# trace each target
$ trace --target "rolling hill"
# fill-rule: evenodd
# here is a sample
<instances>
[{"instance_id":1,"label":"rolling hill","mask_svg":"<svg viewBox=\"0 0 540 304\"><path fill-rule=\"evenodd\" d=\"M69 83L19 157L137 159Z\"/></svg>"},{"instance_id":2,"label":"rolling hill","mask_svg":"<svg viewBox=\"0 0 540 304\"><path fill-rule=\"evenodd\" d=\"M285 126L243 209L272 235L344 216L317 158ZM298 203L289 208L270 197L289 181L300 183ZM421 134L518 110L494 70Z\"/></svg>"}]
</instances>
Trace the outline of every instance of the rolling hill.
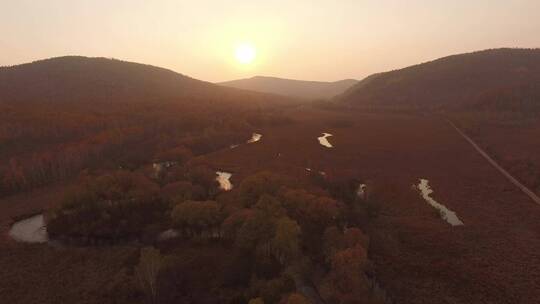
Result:
<instances>
[{"instance_id":1,"label":"rolling hill","mask_svg":"<svg viewBox=\"0 0 540 304\"><path fill-rule=\"evenodd\" d=\"M152 66L102 58L75 57L71 56L48 59L10 67L0 67L0 196L25 191L68 179L89 168L134 167L152 162L160 153L172 149L198 155L228 147L232 144L247 140L258 125L280 123L287 120L280 112L283 105L290 105L297 101L292 98L225 87L194 79L172 71Z\"/></svg>"},{"instance_id":2,"label":"rolling hill","mask_svg":"<svg viewBox=\"0 0 540 304\"><path fill-rule=\"evenodd\" d=\"M68 102L114 103L129 102L167 102L190 104L258 105L274 102L285 102L283 97L274 96L224 87L191 78L173 71L153 66L105 58L92 58L76 56L67 56L43 60L21 65L0 68L0 102L10 103L33 102Z\"/></svg>"},{"instance_id":3,"label":"rolling hill","mask_svg":"<svg viewBox=\"0 0 540 304\"><path fill-rule=\"evenodd\" d=\"M331 82L308 81L287 79L272 77L257 76L250 78L223 82L219 83L220 85L259 92L270 93L308 99L328 99L340 94L358 82L357 80L349 79Z\"/></svg>"},{"instance_id":4,"label":"rolling hill","mask_svg":"<svg viewBox=\"0 0 540 304\"><path fill-rule=\"evenodd\" d=\"M531 97L538 96L538 91L540 80L540 49L495 49L451 56L398 70L371 75L335 99L347 104L357 106L413 107L418 108L461 108L480 107L484 108L489 104L492 110L514 108L504 103L527 104L529 109L532 103L536 107L540 107L540 101L531 102ZM495 102L487 102L485 97L497 95L503 91L504 97Z\"/></svg>"}]
</instances>

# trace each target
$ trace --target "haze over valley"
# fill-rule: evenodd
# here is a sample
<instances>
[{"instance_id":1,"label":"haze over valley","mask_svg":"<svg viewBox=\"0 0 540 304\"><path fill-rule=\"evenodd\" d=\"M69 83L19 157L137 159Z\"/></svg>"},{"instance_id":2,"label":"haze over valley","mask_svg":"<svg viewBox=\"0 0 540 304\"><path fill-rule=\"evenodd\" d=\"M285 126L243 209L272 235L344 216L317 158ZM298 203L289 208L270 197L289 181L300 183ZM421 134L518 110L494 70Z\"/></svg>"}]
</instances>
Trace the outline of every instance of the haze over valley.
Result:
<instances>
[{"instance_id":1,"label":"haze over valley","mask_svg":"<svg viewBox=\"0 0 540 304\"><path fill-rule=\"evenodd\" d=\"M539 20L531 17L539 8L537 1L454 3L367 1L270 3L237 0L226 3L178 1L75 2L56 0L46 4L24 1L7 4L0 12L3 55L0 59L0 269L0 303L72 303L127 304L212 303L251 304L536 303L540 297L540 77Z\"/></svg>"},{"instance_id":2,"label":"haze over valley","mask_svg":"<svg viewBox=\"0 0 540 304\"><path fill-rule=\"evenodd\" d=\"M284 79L273 77L256 76L251 78L230 81L219 83L220 85L237 88L260 92L277 94L281 95L307 99L329 99L343 93L358 82L357 80L349 79L332 82L308 81Z\"/></svg>"}]
</instances>

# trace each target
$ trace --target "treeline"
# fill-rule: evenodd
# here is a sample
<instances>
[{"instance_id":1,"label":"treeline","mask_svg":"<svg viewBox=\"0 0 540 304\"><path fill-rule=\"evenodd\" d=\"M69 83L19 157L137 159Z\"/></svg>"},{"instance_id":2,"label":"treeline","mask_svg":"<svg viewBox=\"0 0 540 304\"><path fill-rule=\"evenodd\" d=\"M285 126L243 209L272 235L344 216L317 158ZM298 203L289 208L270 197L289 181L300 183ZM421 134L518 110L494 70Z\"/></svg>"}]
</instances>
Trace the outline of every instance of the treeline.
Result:
<instances>
[{"instance_id":1,"label":"treeline","mask_svg":"<svg viewBox=\"0 0 540 304\"><path fill-rule=\"evenodd\" d=\"M190 162L176 158L176 165L165 172L161 171L156 175L156 168L142 168L136 171L120 170L110 172L95 176L91 175L81 177L80 185L66 194L65 198L60 207L49 214L47 224L49 235L53 238L84 245L93 244L114 244L119 242L134 241L153 242L161 231L169 227L171 220L170 216L172 209L177 201L213 199L219 191L215 172L198 159Z\"/></svg>"},{"instance_id":2,"label":"treeline","mask_svg":"<svg viewBox=\"0 0 540 304\"><path fill-rule=\"evenodd\" d=\"M516 102L528 104L526 96L532 97L538 95L528 88L535 88L540 81L540 51L536 49L495 49L450 56L397 70L373 75L361 81L337 99L351 106L363 106L370 105L386 107L407 107L421 111L436 110L466 109L476 106L479 96L484 94L486 98L504 96L497 101L484 103L487 109L494 111L509 108L518 108ZM513 88L509 90L498 90L505 87Z\"/></svg>"},{"instance_id":3,"label":"treeline","mask_svg":"<svg viewBox=\"0 0 540 304\"><path fill-rule=\"evenodd\" d=\"M526 84L514 86L496 88L483 93L478 97L477 101L472 107L472 109L487 111L505 111L517 113L528 116L537 116L540 112L540 84L536 83L532 83L530 84Z\"/></svg>"},{"instance_id":4,"label":"treeline","mask_svg":"<svg viewBox=\"0 0 540 304\"><path fill-rule=\"evenodd\" d=\"M104 105L99 109L94 105L54 104L56 105L42 105L0 106L0 197L56 182L77 175L82 169L93 169L136 168L144 164L152 162L154 157L164 152L179 148L186 149L193 155L200 155L223 148L235 143L243 142L249 138L254 129L266 124L282 123L289 120L277 111L224 109L215 110L193 106L187 107L171 104L124 104Z\"/></svg>"},{"instance_id":5,"label":"treeline","mask_svg":"<svg viewBox=\"0 0 540 304\"><path fill-rule=\"evenodd\" d=\"M334 195L317 194L295 186L296 182L289 178L269 172L263 172L247 177L230 192L219 191L215 172L200 159L178 164L160 176L153 179L140 172L118 171L85 179L80 189L67 196L63 204L48 217L48 231L52 238L83 240L82 244L113 244L118 241L137 240L158 249L143 249L137 268L159 265L154 277L146 277L124 295L132 301L136 299L154 303L176 303L189 301L205 286L213 283L212 298L208 303L310 303L321 299L328 303L382 303L382 298L373 293L371 278L372 267L368 258L369 238L360 228L372 215L368 201L358 197L351 181L327 181L325 188ZM195 263L215 250L228 252L228 256L218 257L215 267L221 271L212 282L198 282L198 269L193 269L188 261ZM195 304L207 302L194 300Z\"/></svg>"}]
</instances>

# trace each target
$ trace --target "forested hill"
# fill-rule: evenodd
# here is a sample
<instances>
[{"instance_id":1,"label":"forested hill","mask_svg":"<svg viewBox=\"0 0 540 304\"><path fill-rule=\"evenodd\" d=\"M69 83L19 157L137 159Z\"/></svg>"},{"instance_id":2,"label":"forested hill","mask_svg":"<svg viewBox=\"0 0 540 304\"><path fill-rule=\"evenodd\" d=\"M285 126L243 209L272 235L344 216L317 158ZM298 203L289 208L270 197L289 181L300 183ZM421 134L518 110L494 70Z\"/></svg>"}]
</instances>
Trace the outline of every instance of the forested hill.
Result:
<instances>
[{"instance_id":1,"label":"forested hill","mask_svg":"<svg viewBox=\"0 0 540 304\"><path fill-rule=\"evenodd\" d=\"M136 168L152 162L160 153L168 151L188 151L188 154L201 155L247 140L258 127L267 124L282 124L288 119L280 112L284 106L296 102L292 98L228 88L190 78L172 71L151 66L102 58L62 57L17 66L0 68L0 196L26 191L69 179L88 169L95 170L106 168Z\"/></svg>"},{"instance_id":2,"label":"forested hill","mask_svg":"<svg viewBox=\"0 0 540 304\"><path fill-rule=\"evenodd\" d=\"M107 103L138 102L169 102L191 104L259 105L278 102L287 102L281 97L223 87L210 83L197 80L169 70L153 66L105 58L92 58L76 56L68 56L37 61L20 65L0 68L0 102L11 103L32 102Z\"/></svg>"},{"instance_id":3,"label":"forested hill","mask_svg":"<svg viewBox=\"0 0 540 304\"><path fill-rule=\"evenodd\" d=\"M534 90L538 89L540 81L540 49L495 49L451 56L398 70L373 75L365 79L336 99L349 105L362 106L408 107L425 108L456 108L485 107L489 105L493 110L511 108L508 103L515 105L526 104L530 107L533 102L530 98L538 95ZM504 92L506 97L490 103L485 100L487 96L497 95L497 92ZM540 107L540 102L536 100L535 107Z\"/></svg>"}]
</instances>

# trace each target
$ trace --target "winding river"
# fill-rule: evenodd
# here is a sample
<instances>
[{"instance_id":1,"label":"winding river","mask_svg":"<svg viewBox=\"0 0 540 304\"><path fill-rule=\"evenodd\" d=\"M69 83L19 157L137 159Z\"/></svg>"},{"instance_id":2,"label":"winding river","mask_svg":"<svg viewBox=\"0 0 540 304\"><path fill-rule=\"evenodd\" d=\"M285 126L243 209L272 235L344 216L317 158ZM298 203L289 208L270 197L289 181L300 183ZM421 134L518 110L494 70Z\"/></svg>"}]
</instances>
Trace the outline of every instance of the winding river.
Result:
<instances>
[{"instance_id":1,"label":"winding river","mask_svg":"<svg viewBox=\"0 0 540 304\"><path fill-rule=\"evenodd\" d=\"M429 181L426 179L420 179L420 183L416 186L424 200L429 204L440 212L441 218L453 226L459 226L465 224L460 220L455 212L449 209L445 206L439 203L434 199L430 195L434 192L429 185Z\"/></svg>"},{"instance_id":2,"label":"winding river","mask_svg":"<svg viewBox=\"0 0 540 304\"><path fill-rule=\"evenodd\" d=\"M44 215L42 214L38 214L16 222L11 226L11 229L9 231L9 236L15 240L20 242L35 243L43 243L48 242L49 239L45 224Z\"/></svg>"}]
</instances>

